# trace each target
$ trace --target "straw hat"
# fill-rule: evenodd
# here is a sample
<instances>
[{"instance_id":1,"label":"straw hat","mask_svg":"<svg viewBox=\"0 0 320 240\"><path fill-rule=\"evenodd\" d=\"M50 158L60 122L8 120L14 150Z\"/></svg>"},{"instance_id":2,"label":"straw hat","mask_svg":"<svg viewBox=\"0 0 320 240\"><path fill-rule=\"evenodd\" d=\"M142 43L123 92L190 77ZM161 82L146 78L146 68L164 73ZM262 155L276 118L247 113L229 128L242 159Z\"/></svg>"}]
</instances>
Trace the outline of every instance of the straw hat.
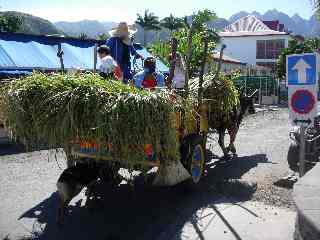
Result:
<instances>
[{"instance_id":1,"label":"straw hat","mask_svg":"<svg viewBox=\"0 0 320 240\"><path fill-rule=\"evenodd\" d=\"M122 38L122 40L125 44L130 45L131 42L130 39L137 31L137 29L130 25L130 26L125 22L120 22L118 26L117 27L112 29L109 33L112 37L118 37Z\"/></svg>"}]
</instances>

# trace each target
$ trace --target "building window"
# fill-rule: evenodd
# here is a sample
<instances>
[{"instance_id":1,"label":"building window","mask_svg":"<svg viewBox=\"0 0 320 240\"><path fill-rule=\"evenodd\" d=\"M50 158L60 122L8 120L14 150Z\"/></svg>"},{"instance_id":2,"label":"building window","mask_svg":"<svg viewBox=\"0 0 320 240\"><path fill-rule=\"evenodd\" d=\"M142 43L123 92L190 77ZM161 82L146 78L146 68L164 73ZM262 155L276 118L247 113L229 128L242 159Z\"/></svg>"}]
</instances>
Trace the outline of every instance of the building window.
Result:
<instances>
[{"instance_id":1,"label":"building window","mask_svg":"<svg viewBox=\"0 0 320 240\"><path fill-rule=\"evenodd\" d=\"M257 43L257 54L256 58L259 59L265 59L266 53L265 40L258 40Z\"/></svg>"},{"instance_id":2,"label":"building window","mask_svg":"<svg viewBox=\"0 0 320 240\"><path fill-rule=\"evenodd\" d=\"M275 72L276 68L276 63L274 62L257 62L256 65L259 66L266 67L272 70L272 72Z\"/></svg>"},{"instance_id":3,"label":"building window","mask_svg":"<svg viewBox=\"0 0 320 240\"><path fill-rule=\"evenodd\" d=\"M256 58L259 59L277 59L279 56L281 52L285 47L285 40L283 39L278 39L276 40L257 40L257 49Z\"/></svg>"}]
</instances>

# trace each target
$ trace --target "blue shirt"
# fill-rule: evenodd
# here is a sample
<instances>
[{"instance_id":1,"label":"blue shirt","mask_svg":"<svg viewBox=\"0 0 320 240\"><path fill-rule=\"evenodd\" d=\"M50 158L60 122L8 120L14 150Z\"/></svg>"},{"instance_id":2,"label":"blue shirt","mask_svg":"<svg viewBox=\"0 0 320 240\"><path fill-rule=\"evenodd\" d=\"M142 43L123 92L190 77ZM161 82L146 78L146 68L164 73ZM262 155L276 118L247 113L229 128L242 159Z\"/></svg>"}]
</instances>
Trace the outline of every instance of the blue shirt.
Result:
<instances>
[{"instance_id":1,"label":"blue shirt","mask_svg":"<svg viewBox=\"0 0 320 240\"><path fill-rule=\"evenodd\" d=\"M138 73L133 77L135 84L136 87L141 88L142 88L142 83L145 77L146 73L144 70ZM157 83L157 87L165 87L165 80L164 75L156 71L155 76Z\"/></svg>"},{"instance_id":2,"label":"blue shirt","mask_svg":"<svg viewBox=\"0 0 320 240\"><path fill-rule=\"evenodd\" d=\"M131 65L130 58L130 54L133 55L137 55L137 53L135 49L132 45L128 45L128 49L129 55L126 59L127 59L127 62L123 62L124 44L120 38L118 37L111 37L111 38L107 40L106 45L110 48L111 52L111 55L116 61L120 66L127 65L125 66L129 66Z\"/></svg>"}]
</instances>

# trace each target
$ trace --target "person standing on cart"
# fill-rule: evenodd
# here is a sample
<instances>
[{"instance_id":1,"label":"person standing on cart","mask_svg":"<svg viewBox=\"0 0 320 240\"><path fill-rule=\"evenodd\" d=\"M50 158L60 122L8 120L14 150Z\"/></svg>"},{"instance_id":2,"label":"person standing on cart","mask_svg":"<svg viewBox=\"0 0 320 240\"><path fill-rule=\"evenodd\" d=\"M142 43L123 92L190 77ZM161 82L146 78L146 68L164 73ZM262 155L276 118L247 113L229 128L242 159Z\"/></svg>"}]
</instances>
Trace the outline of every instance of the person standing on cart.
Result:
<instances>
[{"instance_id":1,"label":"person standing on cart","mask_svg":"<svg viewBox=\"0 0 320 240\"><path fill-rule=\"evenodd\" d=\"M110 31L111 38L107 40L107 45L111 51L111 55L118 65L121 71L122 77L124 83L128 83L128 81L132 79L131 64L131 55L140 58L144 58L138 54L133 45L131 38L136 32L137 30L130 26L125 22L121 22L118 26Z\"/></svg>"},{"instance_id":2,"label":"person standing on cart","mask_svg":"<svg viewBox=\"0 0 320 240\"><path fill-rule=\"evenodd\" d=\"M176 53L176 55L175 60L172 55L173 54L170 54L168 59L172 66L173 64L174 68L174 71L172 75L170 74L167 80L167 82L172 83L172 88L177 90L179 91L183 91L185 86L185 73L186 71L185 62L181 54L180 53Z\"/></svg>"}]
</instances>

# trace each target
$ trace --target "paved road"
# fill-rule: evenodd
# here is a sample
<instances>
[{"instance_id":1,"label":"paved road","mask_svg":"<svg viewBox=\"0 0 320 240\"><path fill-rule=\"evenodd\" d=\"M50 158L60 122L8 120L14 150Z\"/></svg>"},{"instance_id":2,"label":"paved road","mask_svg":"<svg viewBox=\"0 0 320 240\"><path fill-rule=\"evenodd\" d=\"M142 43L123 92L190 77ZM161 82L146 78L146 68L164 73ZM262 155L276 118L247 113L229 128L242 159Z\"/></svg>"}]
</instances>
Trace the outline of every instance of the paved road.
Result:
<instances>
[{"instance_id":1,"label":"paved road","mask_svg":"<svg viewBox=\"0 0 320 240\"><path fill-rule=\"evenodd\" d=\"M273 183L283 177L291 173L288 168L287 161L286 162L289 145L288 137L291 127L288 120L288 113L287 109L279 109L279 111L275 111L261 112L246 119L243 124L239 133L236 143L239 156L244 160L248 160L247 166L249 169L240 177L244 180L257 182L258 189L253 196L253 200L262 201L268 204L277 206L288 207L294 210L294 206L291 195L292 191L274 186ZM221 152L217 144L212 145L213 152L217 153L221 156ZM236 171L237 165L233 165ZM240 170L244 166L239 166Z\"/></svg>"},{"instance_id":2,"label":"paved road","mask_svg":"<svg viewBox=\"0 0 320 240\"><path fill-rule=\"evenodd\" d=\"M275 234L274 240L290 240L282 236L284 231L289 237L293 229L294 215L290 191L273 186L273 182L288 173L285 157L288 146L287 142L289 126L287 122L288 117L287 110L281 110L276 112L260 113L247 119L239 134L237 145L239 157L229 162L217 162L214 156L211 163L208 167L208 174L195 191L189 191L183 184L172 188L156 188L144 185L138 185L135 190L127 185L123 185L119 188L112 188L108 186L98 186L97 191L101 198L101 202L93 204L89 199L86 203L83 193L78 196L71 204L65 225L61 228L56 227L55 220L58 200L55 190L55 183L62 170L64 164L61 155L56 160L54 156L48 157L48 151L16 154L6 146L0 149L0 154L11 154L0 156L0 238L17 239L23 236L31 235L37 239L95 239L99 240L136 239L212 239L216 236L226 236L218 239L240 239L253 240L258 238L247 238L251 235L249 227L239 227L237 221L233 221L232 214L236 216L251 214L251 219L246 226L253 224L252 230L262 225L265 231L261 233L261 238L271 236L269 233L278 222L279 228ZM217 219L222 220L221 216L226 216L226 222L212 222L209 226L210 232L206 232L201 226L201 222L195 220L199 211L211 213L214 208L220 209ZM212 140L209 145L214 153L220 155L221 153ZM234 206L232 212L223 212L224 206ZM267 224L259 220L269 218L273 221ZM238 204L248 210L239 212ZM214 228L220 224L224 224L225 228ZM252 214L257 216L256 221L252 220ZM89 206L101 206L98 210ZM190 222L196 231L190 230ZM283 225L283 218L287 220ZM258 201L258 203L247 201Z\"/></svg>"}]
</instances>

